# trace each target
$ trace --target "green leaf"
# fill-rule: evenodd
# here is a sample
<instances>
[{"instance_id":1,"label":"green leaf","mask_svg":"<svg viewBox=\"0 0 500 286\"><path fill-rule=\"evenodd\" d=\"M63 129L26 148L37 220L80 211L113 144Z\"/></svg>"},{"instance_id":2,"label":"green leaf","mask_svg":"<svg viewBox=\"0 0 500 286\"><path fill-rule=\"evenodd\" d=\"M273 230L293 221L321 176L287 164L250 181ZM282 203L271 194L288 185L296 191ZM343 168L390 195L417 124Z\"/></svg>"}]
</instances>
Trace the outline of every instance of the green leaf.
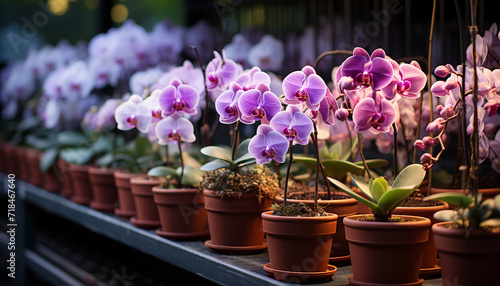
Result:
<instances>
[{"instance_id":1,"label":"green leaf","mask_svg":"<svg viewBox=\"0 0 500 286\"><path fill-rule=\"evenodd\" d=\"M487 220L486 220L481 223L480 226L483 227L500 227L500 218L492 218Z\"/></svg>"},{"instance_id":2,"label":"green leaf","mask_svg":"<svg viewBox=\"0 0 500 286\"><path fill-rule=\"evenodd\" d=\"M413 193L414 189L391 189L383 194L381 198L379 199L378 204L378 205L382 210L384 214L384 217L390 212L398 206L404 200Z\"/></svg>"},{"instance_id":3,"label":"green leaf","mask_svg":"<svg viewBox=\"0 0 500 286\"><path fill-rule=\"evenodd\" d=\"M434 218L439 221L445 222L447 221L449 222L454 221L458 214L457 211L453 210L440 210L442 211L438 211L434 214Z\"/></svg>"},{"instance_id":4,"label":"green leaf","mask_svg":"<svg viewBox=\"0 0 500 286\"><path fill-rule=\"evenodd\" d=\"M375 213L380 213L380 208L378 205L371 201L363 197L352 190L344 184L334 178L328 177L328 180L331 182L338 188L349 195L350 196L355 199L359 202L367 206Z\"/></svg>"},{"instance_id":5,"label":"green leaf","mask_svg":"<svg viewBox=\"0 0 500 286\"><path fill-rule=\"evenodd\" d=\"M337 160L331 159L321 161L324 167L328 177L332 177L338 180L342 180L346 176L348 172L358 175L362 175L364 171L364 168L356 165L348 161ZM308 167L314 172L316 171L316 165L317 163L315 158L308 157L302 156L294 156L294 161L295 161Z\"/></svg>"},{"instance_id":6,"label":"green leaf","mask_svg":"<svg viewBox=\"0 0 500 286\"><path fill-rule=\"evenodd\" d=\"M362 192L366 196L375 203L377 202L372 198L372 197L369 185L366 184L363 180L351 175L351 179L355 184Z\"/></svg>"},{"instance_id":7,"label":"green leaf","mask_svg":"<svg viewBox=\"0 0 500 286\"><path fill-rule=\"evenodd\" d=\"M237 155L237 159L244 156L248 154L248 147L251 140L251 138L245 139L247 140L242 141L238 147Z\"/></svg>"},{"instance_id":8,"label":"green leaf","mask_svg":"<svg viewBox=\"0 0 500 286\"><path fill-rule=\"evenodd\" d=\"M411 164L403 169L395 179L393 185L392 183L392 188L401 189L415 189L419 187L423 180L427 172L423 170L423 166L419 164Z\"/></svg>"},{"instance_id":9,"label":"green leaf","mask_svg":"<svg viewBox=\"0 0 500 286\"><path fill-rule=\"evenodd\" d=\"M230 168L231 165L227 162L219 159L215 159L215 160L209 162L201 166L200 170L203 171L213 171L222 168Z\"/></svg>"},{"instance_id":10,"label":"green leaf","mask_svg":"<svg viewBox=\"0 0 500 286\"><path fill-rule=\"evenodd\" d=\"M205 155L214 158L222 160L229 162L232 162L232 156L231 151L226 148L215 146L208 146L201 149L200 152Z\"/></svg>"},{"instance_id":11,"label":"green leaf","mask_svg":"<svg viewBox=\"0 0 500 286\"><path fill-rule=\"evenodd\" d=\"M155 167L149 170L147 174L150 176L158 177L162 177L171 176L177 178L179 177L179 175L175 169L170 167L164 166L157 166L159 167Z\"/></svg>"},{"instance_id":12,"label":"green leaf","mask_svg":"<svg viewBox=\"0 0 500 286\"><path fill-rule=\"evenodd\" d=\"M445 193L439 193L428 196L423 199L424 201L431 200L438 200L446 202L452 205L461 206L468 206L473 203L473 198L463 193L459 193L447 192Z\"/></svg>"},{"instance_id":13,"label":"green leaf","mask_svg":"<svg viewBox=\"0 0 500 286\"><path fill-rule=\"evenodd\" d=\"M27 117L20 122L17 127L17 131L19 131L23 132L37 127L40 126L40 120L36 117Z\"/></svg>"},{"instance_id":14,"label":"green leaf","mask_svg":"<svg viewBox=\"0 0 500 286\"><path fill-rule=\"evenodd\" d=\"M75 131L68 130L64 130L57 134L57 142L62 145L77 147L76 146L86 145L90 143L90 142L87 137L82 134Z\"/></svg>"},{"instance_id":15,"label":"green leaf","mask_svg":"<svg viewBox=\"0 0 500 286\"><path fill-rule=\"evenodd\" d=\"M41 171L44 173L53 165L57 158L59 152L57 147L53 147L51 148L46 150L43 154L39 164Z\"/></svg>"},{"instance_id":16,"label":"green leaf","mask_svg":"<svg viewBox=\"0 0 500 286\"><path fill-rule=\"evenodd\" d=\"M199 169L201 166L200 162L193 157L191 155L186 152L182 152L183 160L185 166L190 166L196 169Z\"/></svg>"},{"instance_id":17,"label":"green leaf","mask_svg":"<svg viewBox=\"0 0 500 286\"><path fill-rule=\"evenodd\" d=\"M202 179L203 172L198 169L191 166L185 166L181 184L184 186L199 187L200 183ZM180 177L181 170L180 166L177 170L178 177L179 175Z\"/></svg>"},{"instance_id":18,"label":"green leaf","mask_svg":"<svg viewBox=\"0 0 500 286\"><path fill-rule=\"evenodd\" d=\"M250 153L248 153L243 156L238 158L234 161L234 164L239 164L246 163L252 160L256 160L255 159Z\"/></svg>"},{"instance_id":19,"label":"green leaf","mask_svg":"<svg viewBox=\"0 0 500 286\"><path fill-rule=\"evenodd\" d=\"M322 160L331 159L338 159L333 157L326 145L321 148L319 153L320 157Z\"/></svg>"},{"instance_id":20,"label":"green leaf","mask_svg":"<svg viewBox=\"0 0 500 286\"><path fill-rule=\"evenodd\" d=\"M351 140L346 140L342 145L342 154L339 159L344 160L348 160L351 155L354 151L358 145L358 137L354 137L352 140L352 146L351 144Z\"/></svg>"},{"instance_id":21,"label":"green leaf","mask_svg":"<svg viewBox=\"0 0 500 286\"><path fill-rule=\"evenodd\" d=\"M112 153L110 152L108 152L98 158L95 163L97 165L102 167L109 166L114 162L114 157Z\"/></svg>"},{"instance_id":22,"label":"green leaf","mask_svg":"<svg viewBox=\"0 0 500 286\"><path fill-rule=\"evenodd\" d=\"M390 163L386 160L382 159L369 159L371 160L366 160L366 162L368 166L369 169L375 169L387 166ZM359 166L363 166L364 168L364 165L362 161L358 161L353 164L355 164Z\"/></svg>"},{"instance_id":23,"label":"green leaf","mask_svg":"<svg viewBox=\"0 0 500 286\"><path fill-rule=\"evenodd\" d=\"M92 149L95 154L110 152L112 152L113 148L113 143L111 139L110 141L110 138L104 136L100 136L92 145Z\"/></svg>"},{"instance_id":24,"label":"green leaf","mask_svg":"<svg viewBox=\"0 0 500 286\"><path fill-rule=\"evenodd\" d=\"M377 202L388 189L388 184L386 180L382 177L381 177L374 179L375 180L370 179L370 186L369 186L371 193L373 199Z\"/></svg>"},{"instance_id":25,"label":"green leaf","mask_svg":"<svg viewBox=\"0 0 500 286\"><path fill-rule=\"evenodd\" d=\"M94 154L93 153L91 149L83 147L79 148L70 148L64 149L60 151L60 157L64 160L71 163L79 165L83 165L89 162L92 158Z\"/></svg>"}]
</instances>

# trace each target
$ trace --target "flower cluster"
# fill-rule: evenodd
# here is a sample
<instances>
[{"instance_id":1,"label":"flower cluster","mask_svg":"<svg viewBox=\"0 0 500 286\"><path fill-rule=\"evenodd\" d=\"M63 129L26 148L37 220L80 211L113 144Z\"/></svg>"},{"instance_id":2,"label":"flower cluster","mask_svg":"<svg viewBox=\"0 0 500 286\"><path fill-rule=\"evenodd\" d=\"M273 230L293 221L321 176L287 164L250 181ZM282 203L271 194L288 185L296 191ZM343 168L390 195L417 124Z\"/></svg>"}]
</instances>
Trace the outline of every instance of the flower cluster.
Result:
<instances>
[{"instance_id":1,"label":"flower cluster","mask_svg":"<svg viewBox=\"0 0 500 286\"><path fill-rule=\"evenodd\" d=\"M427 169L431 168L439 159L445 149L444 138L447 127L452 121L460 116L465 116L469 123L466 129L467 134L471 134L474 130L473 121L473 100L474 74L477 78L477 98L479 147L479 164L489 158L495 171L500 173L500 131L497 131L499 123L497 112L500 102L500 70L496 64L488 60L497 55L496 49L500 44L498 37L492 37L497 33L495 24L486 32L484 38L477 34L476 41L477 48L475 56L477 67L474 72L472 65L472 47L467 48L467 57L468 61L465 69L460 65L455 68L449 64L436 67L435 75L446 79L435 82L431 89L432 93L443 99L444 103L436 106L435 111L440 116L428 124L426 130L430 134L414 142L415 149L423 151L428 147L440 145L441 149L437 156L425 152L421 157L421 163ZM467 113L462 115L462 104L467 104ZM461 99L464 94L465 102Z\"/></svg>"},{"instance_id":2,"label":"flower cluster","mask_svg":"<svg viewBox=\"0 0 500 286\"><path fill-rule=\"evenodd\" d=\"M381 49L377 49L370 55L363 48L355 48L352 56L345 60L343 64L339 67L335 75L336 86L340 95L344 99L341 106L335 113L336 118L342 121L346 120L351 115L357 132L371 131L373 133L387 133L392 131L399 116L397 102L402 98L418 98L425 84L426 78L417 62L399 64L393 60L386 58L385 52Z\"/></svg>"}]
</instances>

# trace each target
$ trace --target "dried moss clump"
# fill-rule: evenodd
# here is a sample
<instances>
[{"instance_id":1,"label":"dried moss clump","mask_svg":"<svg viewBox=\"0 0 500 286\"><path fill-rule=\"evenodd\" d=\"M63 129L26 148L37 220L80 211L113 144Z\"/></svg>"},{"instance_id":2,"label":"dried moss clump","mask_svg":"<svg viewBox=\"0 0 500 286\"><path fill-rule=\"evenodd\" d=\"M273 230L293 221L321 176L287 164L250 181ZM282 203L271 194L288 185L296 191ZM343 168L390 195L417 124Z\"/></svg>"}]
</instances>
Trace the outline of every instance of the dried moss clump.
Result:
<instances>
[{"instance_id":1,"label":"dried moss clump","mask_svg":"<svg viewBox=\"0 0 500 286\"><path fill-rule=\"evenodd\" d=\"M240 196L247 193L256 193L260 203L261 198L269 198L273 199L279 192L279 182L276 174L273 174L267 166L263 165L255 165L255 167L249 170L243 170L243 169L236 173L225 168L212 171L205 172L200 186L201 189L206 189L214 191L221 197L226 197L234 194Z\"/></svg>"},{"instance_id":2,"label":"dried moss clump","mask_svg":"<svg viewBox=\"0 0 500 286\"><path fill-rule=\"evenodd\" d=\"M302 217L308 217L325 216L329 215L322 207L318 205L317 211L310 208L305 204L301 202L297 204L292 204L282 205L284 204L277 205L275 204L272 206L274 210L273 215L283 216Z\"/></svg>"}]
</instances>

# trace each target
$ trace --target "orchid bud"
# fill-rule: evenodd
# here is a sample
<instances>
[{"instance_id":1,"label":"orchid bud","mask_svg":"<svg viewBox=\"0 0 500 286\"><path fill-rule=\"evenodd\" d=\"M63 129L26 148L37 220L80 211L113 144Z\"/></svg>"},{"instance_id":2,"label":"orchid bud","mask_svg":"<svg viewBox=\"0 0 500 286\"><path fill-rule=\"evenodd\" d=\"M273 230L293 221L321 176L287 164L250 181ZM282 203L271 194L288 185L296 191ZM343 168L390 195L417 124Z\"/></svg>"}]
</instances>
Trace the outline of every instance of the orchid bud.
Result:
<instances>
[{"instance_id":1,"label":"orchid bud","mask_svg":"<svg viewBox=\"0 0 500 286\"><path fill-rule=\"evenodd\" d=\"M414 146L417 150L421 151L425 150L426 147L422 140L418 139L414 142Z\"/></svg>"},{"instance_id":2,"label":"orchid bud","mask_svg":"<svg viewBox=\"0 0 500 286\"><path fill-rule=\"evenodd\" d=\"M354 79L350 77L341 77L339 81L339 86L341 91L346 90L352 90L356 88L356 84L354 83Z\"/></svg>"},{"instance_id":3,"label":"orchid bud","mask_svg":"<svg viewBox=\"0 0 500 286\"><path fill-rule=\"evenodd\" d=\"M427 125L426 131L433 134L440 134L444 127L443 122L446 121L442 118L437 118L432 122Z\"/></svg>"},{"instance_id":4,"label":"orchid bud","mask_svg":"<svg viewBox=\"0 0 500 286\"><path fill-rule=\"evenodd\" d=\"M436 76L441 77L446 77L449 73L448 69L443 65L439 65L441 66L436 67L434 72Z\"/></svg>"},{"instance_id":5,"label":"orchid bud","mask_svg":"<svg viewBox=\"0 0 500 286\"><path fill-rule=\"evenodd\" d=\"M444 108L440 111L440 116L445 119L447 119L455 115L455 112L452 106L448 106Z\"/></svg>"},{"instance_id":6,"label":"orchid bud","mask_svg":"<svg viewBox=\"0 0 500 286\"><path fill-rule=\"evenodd\" d=\"M422 140L422 141L426 148L427 147L431 147L437 145L438 142L439 144L439 140L435 139L433 139L433 138L429 136L425 136Z\"/></svg>"},{"instance_id":7,"label":"orchid bud","mask_svg":"<svg viewBox=\"0 0 500 286\"><path fill-rule=\"evenodd\" d=\"M434 162L433 163L433 158L431 154L429 153L424 153L421 157L420 159L421 163L423 166L424 170L428 170L432 167Z\"/></svg>"},{"instance_id":8,"label":"orchid bud","mask_svg":"<svg viewBox=\"0 0 500 286\"><path fill-rule=\"evenodd\" d=\"M348 118L349 114L349 111L347 109L343 108L339 108L339 109L335 111L335 118L340 121L344 121Z\"/></svg>"},{"instance_id":9,"label":"orchid bud","mask_svg":"<svg viewBox=\"0 0 500 286\"><path fill-rule=\"evenodd\" d=\"M456 81L452 80L448 80L444 83L443 88L447 90L452 90L456 88L457 88L458 84Z\"/></svg>"},{"instance_id":10,"label":"orchid bud","mask_svg":"<svg viewBox=\"0 0 500 286\"><path fill-rule=\"evenodd\" d=\"M444 106L440 104L436 106L436 112L440 114L441 112L444 108Z\"/></svg>"}]
</instances>

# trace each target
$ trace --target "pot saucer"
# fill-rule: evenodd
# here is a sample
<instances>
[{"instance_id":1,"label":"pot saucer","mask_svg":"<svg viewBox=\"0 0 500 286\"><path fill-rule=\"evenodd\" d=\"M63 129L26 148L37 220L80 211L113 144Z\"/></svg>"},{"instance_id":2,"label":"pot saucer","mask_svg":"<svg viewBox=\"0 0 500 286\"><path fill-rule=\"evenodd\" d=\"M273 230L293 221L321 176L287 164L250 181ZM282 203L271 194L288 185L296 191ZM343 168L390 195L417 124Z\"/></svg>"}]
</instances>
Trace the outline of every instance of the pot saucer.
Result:
<instances>
[{"instance_id":1,"label":"pot saucer","mask_svg":"<svg viewBox=\"0 0 500 286\"><path fill-rule=\"evenodd\" d=\"M191 233L183 233L167 232L163 231L160 227L156 230L156 234L162 237L172 240L204 240L209 237L209 232L207 231L203 232Z\"/></svg>"},{"instance_id":2,"label":"pot saucer","mask_svg":"<svg viewBox=\"0 0 500 286\"><path fill-rule=\"evenodd\" d=\"M421 268L420 271L419 277L425 279L439 277L441 273L440 259L437 259L435 267L429 268Z\"/></svg>"},{"instance_id":3,"label":"pot saucer","mask_svg":"<svg viewBox=\"0 0 500 286\"><path fill-rule=\"evenodd\" d=\"M348 276L349 284L350 285L369 286L419 286L423 284L424 279L418 279L418 281L414 282L406 283L386 284L387 283L380 284L382 283L375 283L358 281L354 280L354 279L351 275L349 278Z\"/></svg>"},{"instance_id":4,"label":"pot saucer","mask_svg":"<svg viewBox=\"0 0 500 286\"><path fill-rule=\"evenodd\" d=\"M243 255L248 254L252 254L261 252L267 249L267 242L264 242L264 243L260 245L244 246L234 246L218 245L214 244L211 240L207 240L206 242L205 240L205 246L216 252L226 254Z\"/></svg>"},{"instance_id":5,"label":"pot saucer","mask_svg":"<svg viewBox=\"0 0 500 286\"><path fill-rule=\"evenodd\" d=\"M267 276L272 277L277 280L280 281L296 283L298 284L316 282L325 282L333 280L333 276L337 271L337 267L332 265L328 265L327 271L321 272L295 272L275 269L271 268L270 263L268 263L263 266L263 268L266 272Z\"/></svg>"},{"instance_id":6,"label":"pot saucer","mask_svg":"<svg viewBox=\"0 0 500 286\"><path fill-rule=\"evenodd\" d=\"M350 254L345 256L331 257L329 259L329 263L336 266L341 266L350 264L351 258Z\"/></svg>"},{"instance_id":7,"label":"pot saucer","mask_svg":"<svg viewBox=\"0 0 500 286\"><path fill-rule=\"evenodd\" d=\"M114 211L115 215L117 215L119 217L124 219L128 219L136 215L137 214L135 210L122 210L118 208L115 208Z\"/></svg>"},{"instance_id":8,"label":"pot saucer","mask_svg":"<svg viewBox=\"0 0 500 286\"><path fill-rule=\"evenodd\" d=\"M89 204L92 199L92 198L87 197L83 197L71 196L71 201L72 201L78 204L85 205L89 205Z\"/></svg>"},{"instance_id":9,"label":"pot saucer","mask_svg":"<svg viewBox=\"0 0 500 286\"><path fill-rule=\"evenodd\" d=\"M144 229L154 229L160 226L161 224L159 220L140 220L135 216L130 219L132 224L137 227Z\"/></svg>"},{"instance_id":10,"label":"pot saucer","mask_svg":"<svg viewBox=\"0 0 500 286\"><path fill-rule=\"evenodd\" d=\"M115 205L113 204L101 203L93 201L91 201L89 205L90 207L94 209L102 212L111 213L114 211Z\"/></svg>"}]
</instances>

